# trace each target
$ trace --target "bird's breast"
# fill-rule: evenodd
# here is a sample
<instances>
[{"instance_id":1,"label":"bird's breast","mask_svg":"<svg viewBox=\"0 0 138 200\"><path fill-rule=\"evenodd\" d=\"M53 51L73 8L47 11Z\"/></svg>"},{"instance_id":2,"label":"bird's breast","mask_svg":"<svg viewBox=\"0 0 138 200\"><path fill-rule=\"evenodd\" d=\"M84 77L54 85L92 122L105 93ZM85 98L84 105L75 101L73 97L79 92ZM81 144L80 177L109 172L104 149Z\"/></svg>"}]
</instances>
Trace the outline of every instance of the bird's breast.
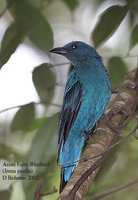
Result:
<instances>
[{"instance_id":1,"label":"bird's breast","mask_svg":"<svg viewBox=\"0 0 138 200\"><path fill-rule=\"evenodd\" d=\"M78 67L76 67L76 73L80 82L82 85L84 92L85 93L89 94L93 93L93 89L95 92L99 92L103 90L111 90L111 86L110 79L103 65L101 64L102 65L95 63L91 63L89 62L84 65L82 64Z\"/></svg>"}]
</instances>

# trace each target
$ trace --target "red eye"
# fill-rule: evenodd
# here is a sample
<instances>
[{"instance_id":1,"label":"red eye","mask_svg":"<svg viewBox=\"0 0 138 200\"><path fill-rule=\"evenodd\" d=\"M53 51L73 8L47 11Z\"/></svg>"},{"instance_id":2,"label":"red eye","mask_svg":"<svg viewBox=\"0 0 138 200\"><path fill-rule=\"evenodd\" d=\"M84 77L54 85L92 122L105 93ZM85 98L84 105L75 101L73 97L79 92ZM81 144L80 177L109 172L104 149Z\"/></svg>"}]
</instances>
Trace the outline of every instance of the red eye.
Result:
<instances>
[{"instance_id":1,"label":"red eye","mask_svg":"<svg viewBox=\"0 0 138 200\"><path fill-rule=\"evenodd\" d=\"M77 48L77 44L72 44L72 49L76 49Z\"/></svg>"}]
</instances>

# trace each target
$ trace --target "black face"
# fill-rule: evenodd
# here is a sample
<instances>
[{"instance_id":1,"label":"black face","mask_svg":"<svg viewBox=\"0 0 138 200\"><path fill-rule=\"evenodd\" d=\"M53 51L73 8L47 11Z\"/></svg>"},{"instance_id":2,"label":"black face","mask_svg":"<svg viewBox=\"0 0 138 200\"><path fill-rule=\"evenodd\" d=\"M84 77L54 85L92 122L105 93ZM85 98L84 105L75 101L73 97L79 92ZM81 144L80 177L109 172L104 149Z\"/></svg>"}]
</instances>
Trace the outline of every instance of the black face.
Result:
<instances>
[{"instance_id":1,"label":"black face","mask_svg":"<svg viewBox=\"0 0 138 200\"><path fill-rule=\"evenodd\" d=\"M65 55L72 51L72 50L77 48L77 46L78 48L77 43L73 43L75 42L71 43L70 43L66 45L63 47L58 47L50 50L51 53L62 54L60 55Z\"/></svg>"},{"instance_id":2,"label":"black face","mask_svg":"<svg viewBox=\"0 0 138 200\"><path fill-rule=\"evenodd\" d=\"M82 59L86 59L90 57L100 58L100 57L94 48L93 48L87 44L84 43L80 41L76 41L69 43L62 47L55 48L49 51L52 53L60 54L64 56L71 62L82 61Z\"/></svg>"}]
</instances>

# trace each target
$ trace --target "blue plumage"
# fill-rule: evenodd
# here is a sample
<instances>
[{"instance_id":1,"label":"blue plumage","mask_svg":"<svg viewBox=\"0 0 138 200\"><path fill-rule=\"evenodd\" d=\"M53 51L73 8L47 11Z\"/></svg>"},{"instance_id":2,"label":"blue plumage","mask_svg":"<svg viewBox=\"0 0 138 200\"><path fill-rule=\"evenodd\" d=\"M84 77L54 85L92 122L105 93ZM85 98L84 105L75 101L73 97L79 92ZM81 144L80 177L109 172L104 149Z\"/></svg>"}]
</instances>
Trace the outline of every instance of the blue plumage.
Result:
<instances>
[{"instance_id":1,"label":"blue plumage","mask_svg":"<svg viewBox=\"0 0 138 200\"><path fill-rule=\"evenodd\" d=\"M62 191L66 183L70 178L76 166L76 161L80 159L81 151L88 136L91 130L102 115L111 95L111 84L110 79L106 70L102 62L101 58L94 48L80 41L75 41L70 43L69 43L63 47L55 48L50 51L51 52L63 55L73 64L74 70L70 73L65 89L64 98L59 121L59 157L61 168L61 177L60 192Z\"/></svg>"}]
</instances>

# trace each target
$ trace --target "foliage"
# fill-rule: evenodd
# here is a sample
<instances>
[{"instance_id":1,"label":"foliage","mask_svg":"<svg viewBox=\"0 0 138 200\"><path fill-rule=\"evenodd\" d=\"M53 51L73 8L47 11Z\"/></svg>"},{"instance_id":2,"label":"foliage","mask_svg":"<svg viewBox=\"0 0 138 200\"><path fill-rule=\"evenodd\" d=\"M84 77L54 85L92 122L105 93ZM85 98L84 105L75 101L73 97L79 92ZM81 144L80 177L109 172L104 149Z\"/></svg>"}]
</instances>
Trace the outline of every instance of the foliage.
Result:
<instances>
[{"instance_id":1,"label":"foliage","mask_svg":"<svg viewBox=\"0 0 138 200\"><path fill-rule=\"evenodd\" d=\"M51 63L42 63L41 65L35 66L32 75L32 81L39 99L39 103L29 102L19 107L4 133L6 139L4 140L2 136L3 134L0 135L0 158L11 162L22 161L26 162L33 161L41 162L42 161L49 163L49 167L45 168L36 167L35 172L44 183L44 190L49 191L53 188L53 186L59 187L59 169L56 162L57 148L57 125L59 114L57 110L50 115L49 112L49 108L52 103L56 90L56 73L53 69ZM75 13L82 2L85 6L89 1L69 0L50 1L24 0L7 0L5 5L8 9L12 19L4 34L1 44L0 57L0 68L3 68L13 54L17 49L25 40L27 38L34 44L34 48L38 48L49 57L48 51L53 47L56 36L54 24L49 16L48 8L50 7L53 12L53 14L57 16L62 13L61 5L66 7L71 16L71 20L74 20ZM112 36L116 34L117 30L122 26L122 22L128 18L129 27L128 31L130 36L128 43L130 51L137 47L138 41L138 26L137 21L138 5L137 0L121 0L119 5L112 5L109 3L108 8L101 12L96 24L95 26L89 35L95 47L102 47L105 54L113 49L107 49L104 46ZM138 176L137 169L138 162L137 157L138 146L137 141L133 138L122 145L117 146L109 156L105 162L94 184L89 190L84 199L88 199L92 195L116 184L124 183L125 180ZM121 56L123 53L119 52L118 55L114 55L107 58L106 61L113 85L113 89L117 89L120 85L124 77L130 68ZM22 197L23 200L33 199L37 183L37 180L29 182L21 181L20 189L24 195ZM138 193L136 188L134 186L133 191L129 189L111 196L104 199L124 199L133 200L137 199ZM0 190L0 199L12 200L16 200L13 193L18 190L15 185L13 180L7 190L3 189ZM98 10L105 1L101 0L97 1L91 1L91 5ZM135 125L131 122L128 129L124 130L127 135ZM59 195L56 194L42 199L48 199L53 200ZM42 113L38 115L38 105L42 105ZM79 30L79 26L75 28L80 34L88 30ZM18 149L15 147L17 141L20 141ZM6 126L5 122L1 121L1 126ZM55 12L55 7L59 2L58 9ZM121 51L119 47L116 47L116 52ZM0 7L4 4L1 0ZM63 20L66 16L62 16ZM122 47L123 51L126 47ZM12 137L13 145L11 141L10 141ZM2 127L0 130L2 133ZM24 146L26 147L24 152Z\"/></svg>"},{"instance_id":2,"label":"foliage","mask_svg":"<svg viewBox=\"0 0 138 200\"><path fill-rule=\"evenodd\" d=\"M35 110L34 105L33 103L29 103L29 104L22 106L18 111L14 117L11 125L11 131L16 131L20 130L24 131L29 129L29 128L32 124L34 120L35 116Z\"/></svg>"},{"instance_id":3,"label":"foliage","mask_svg":"<svg viewBox=\"0 0 138 200\"><path fill-rule=\"evenodd\" d=\"M100 20L97 24L94 30L93 29L92 37L95 47L99 46L102 42L109 38L116 30L119 26L122 21L126 15L128 11L128 5L122 6L116 5L109 8L101 15ZM111 19L114 19L114 23L113 23ZM102 33L101 35L101 31L102 29Z\"/></svg>"},{"instance_id":4,"label":"foliage","mask_svg":"<svg viewBox=\"0 0 138 200\"><path fill-rule=\"evenodd\" d=\"M137 24L132 31L131 35L130 48L134 47L138 42L138 24Z\"/></svg>"},{"instance_id":5,"label":"foliage","mask_svg":"<svg viewBox=\"0 0 138 200\"><path fill-rule=\"evenodd\" d=\"M108 60L109 72L112 82L112 86L113 90L117 89L120 85L122 80L123 80L123 78L127 73L128 72L126 64L125 64L121 58L117 57L112 57Z\"/></svg>"},{"instance_id":6,"label":"foliage","mask_svg":"<svg viewBox=\"0 0 138 200\"><path fill-rule=\"evenodd\" d=\"M35 68L33 72L33 82L35 86L37 92L41 101L44 103L50 103L53 97L54 93L54 88L56 83L55 76L49 68L50 66L49 64L45 64L45 63Z\"/></svg>"}]
</instances>

